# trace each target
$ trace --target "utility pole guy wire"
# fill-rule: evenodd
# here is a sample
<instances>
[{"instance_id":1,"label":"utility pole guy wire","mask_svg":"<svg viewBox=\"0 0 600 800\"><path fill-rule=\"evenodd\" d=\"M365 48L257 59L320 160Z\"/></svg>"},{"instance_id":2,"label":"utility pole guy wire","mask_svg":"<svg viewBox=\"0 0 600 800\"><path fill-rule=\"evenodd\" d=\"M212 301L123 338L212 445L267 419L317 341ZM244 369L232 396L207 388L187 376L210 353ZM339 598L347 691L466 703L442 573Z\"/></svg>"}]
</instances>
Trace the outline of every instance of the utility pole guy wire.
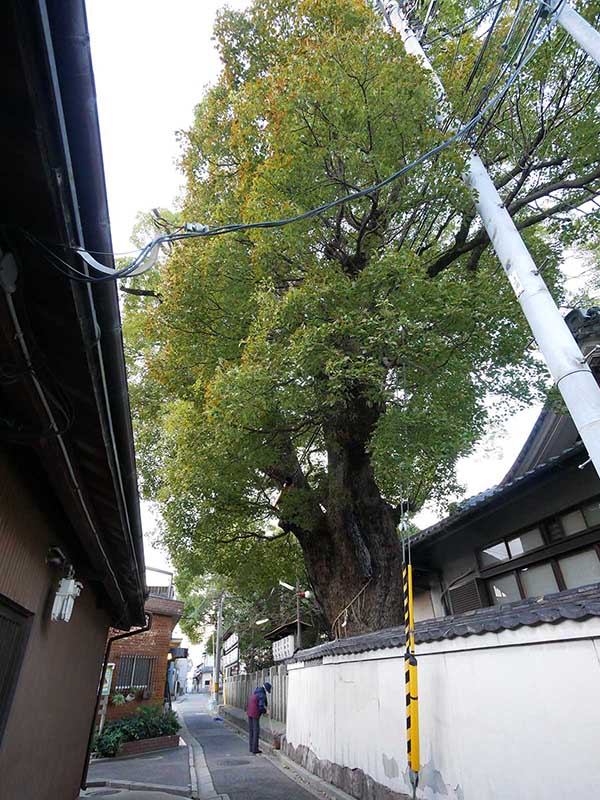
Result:
<instances>
[{"instance_id":1,"label":"utility pole guy wire","mask_svg":"<svg viewBox=\"0 0 600 800\"><path fill-rule=\"evenodd\" d=\"M463 178L474 194L476 208L494 249L515 293L553 378L559 389L598 474L600 475L600 389L588 364L557 307L527 248L479 156L472 151ZM440 101L446 99L445 90L409 23L402 3L388 3L386 16L392 28L400 34L407 53L414 56L430 72L440 92ZM556 18L546 24L556 24Z\"/></svg>"}]
</instances>

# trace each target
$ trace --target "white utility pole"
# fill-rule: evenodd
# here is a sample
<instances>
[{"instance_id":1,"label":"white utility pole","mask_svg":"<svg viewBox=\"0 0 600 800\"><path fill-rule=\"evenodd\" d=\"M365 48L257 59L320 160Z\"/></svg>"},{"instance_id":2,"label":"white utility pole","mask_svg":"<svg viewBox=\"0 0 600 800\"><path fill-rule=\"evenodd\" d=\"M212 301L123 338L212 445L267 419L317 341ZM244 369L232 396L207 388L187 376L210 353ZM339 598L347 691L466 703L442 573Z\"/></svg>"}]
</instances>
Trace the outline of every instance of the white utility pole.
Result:
<instances>
[{"instance_id":1,"label":"white utility pole","mask_svg":"<svg viewBox=\"0 0 600 800\"><path fill-rule=\"evenodd\" d=\"M479 156L472 151L463 179L474 191L476 208L494 249L511 284L546 362L599 475L600 471L600 389L582 353L563 318ZM401 4L394 2L387 5L387 14L391 25L400 34L407 52L416 57L431 74L440 90L440 101L446 100L445 91L417 37L409 25Z\"/></svg>"},{"instance_id":2,"label":"white utility pole","mask_svg":"<svg viewBox=\"0 0 600 800\"><path fill-rule=\"evenodd\" d=\"M301 597L299 581L297 576L296 581L296 648L301 651L302 647L302 639L301 616L301 610L300 597Z\"/></svg>"},{"instance_id":3,"label":"white utility pole","mask_svg":"<svg viewBox=\"0 0 600 800\"><path fill-rule=\"evenodd\" d=\"M222 592L218 602L217 613L217 623L215 635L215 650L213 670L213 689L215 701L218 705L218 699L220 688L221 656L222 642L222 623L223 609L224 593Z\"/></svg>"},{"instance_id":4,"label":"white utility pole","mask_svg":"<svg viewBox=\"0 0 600 800\"><path fill-rule=\"evenodd\" d=\"M541 4L552 12L554 12L560 8L558 15L558 22L565 31L569 33L572 37L596 62L600 67L600 33L581 16L569 3L562 0L540 0Z\"/></svg>"}]
</instances>

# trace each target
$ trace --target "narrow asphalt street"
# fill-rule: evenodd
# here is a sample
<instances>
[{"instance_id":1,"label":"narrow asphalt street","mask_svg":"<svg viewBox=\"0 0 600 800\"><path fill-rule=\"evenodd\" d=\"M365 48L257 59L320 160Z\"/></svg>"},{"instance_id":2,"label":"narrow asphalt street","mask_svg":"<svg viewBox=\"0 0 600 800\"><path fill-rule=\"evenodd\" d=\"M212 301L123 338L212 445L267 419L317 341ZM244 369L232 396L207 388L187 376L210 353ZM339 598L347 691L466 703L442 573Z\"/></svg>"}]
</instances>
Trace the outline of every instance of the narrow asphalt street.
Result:
<instances>
[{"instance_id":1,"label":"narrow asphalt street","mask_svg":"<svg viewBox=\"0 0 600 800\"><path fill-rule=\"evenodd\" d=\"M247 739L231 730L224 722L215 721L214 715L207 710L207 695L188 694L176 707L179 715L183 717L190 733L203 748L207 766L217 794L225 794L232 800L313 800L314 796L288 777L270 761L266 755L253 755L249 753Z\"/></svg>"}]
</instances>

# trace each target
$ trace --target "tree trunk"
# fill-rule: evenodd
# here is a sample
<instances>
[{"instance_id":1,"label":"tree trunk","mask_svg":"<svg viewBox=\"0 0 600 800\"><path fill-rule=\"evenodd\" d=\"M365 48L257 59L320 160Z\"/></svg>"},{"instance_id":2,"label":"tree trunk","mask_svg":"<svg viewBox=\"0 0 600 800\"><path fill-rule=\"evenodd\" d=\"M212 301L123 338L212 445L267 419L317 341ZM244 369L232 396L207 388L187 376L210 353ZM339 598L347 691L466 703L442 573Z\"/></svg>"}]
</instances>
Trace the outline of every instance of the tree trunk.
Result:
<instances>
[{"instance_id":1,"label":"tree trunk","mask_svg":"<svg viewBox=\"0 0 600 800\"><path fill-rule=\"evenodd\" d=\"M367 447L371 432L380 412L359 401L352 413L347 413L325 430L329 482L326 512L319 528L301 539L307 570L318 601L321 605L336 637L341 637L402 624L401 544L397 532L393 508L383 500L375 481Z\"/></svg>"}]
</instances>

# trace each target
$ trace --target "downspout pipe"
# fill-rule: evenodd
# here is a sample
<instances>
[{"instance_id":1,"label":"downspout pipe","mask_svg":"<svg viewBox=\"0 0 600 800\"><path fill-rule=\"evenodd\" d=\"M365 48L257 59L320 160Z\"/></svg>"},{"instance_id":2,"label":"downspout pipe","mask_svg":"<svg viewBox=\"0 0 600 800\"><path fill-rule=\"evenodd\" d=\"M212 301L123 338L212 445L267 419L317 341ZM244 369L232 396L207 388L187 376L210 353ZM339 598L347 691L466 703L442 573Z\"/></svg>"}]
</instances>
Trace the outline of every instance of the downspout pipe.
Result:
<instances>
[{"instance_id":1,"label":"downspout pipe","mask_svg":"<svg viewBox=\"0 0 600 800\"><path fill-rule=\"evenodd\" d=\"M146 612L146 625L136 630L110 636L107 641L95 706L89 733L83 770L81 780L81 788L85 790L87 787L87 778L91 753L92 744L101 697L102 688L104 683L108 663L113 642L147 632L152 628L153 616L151 612Z\"/></svg>"}]
</instances>

